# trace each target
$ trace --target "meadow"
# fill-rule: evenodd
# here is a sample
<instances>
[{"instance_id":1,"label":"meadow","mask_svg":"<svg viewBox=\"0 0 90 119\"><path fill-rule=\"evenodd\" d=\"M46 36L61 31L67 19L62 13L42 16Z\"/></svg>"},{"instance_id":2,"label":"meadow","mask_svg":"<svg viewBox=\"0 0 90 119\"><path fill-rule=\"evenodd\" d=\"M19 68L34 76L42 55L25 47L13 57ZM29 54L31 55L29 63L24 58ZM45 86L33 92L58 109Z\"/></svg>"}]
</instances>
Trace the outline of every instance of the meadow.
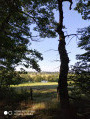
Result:
<instances>
[{"instance_id":1,"label":"meadow","mask_svg":"<svg viewBox=\"0 0 90 119\"><path fill-rule=\"evenodd\" d=\"M19 94L23 94L22 93L26 94L27 91L27 97L25 101L25 99L20 102L19 105L18 109L20 110L21 109L25 109L27 111L32 111L34 112L33 115L25 116L23 115L14 117L14 115L13 118L16 119L22 118L21 119L25 118L29 119L27 118L38 119L57 119L61 117L62 119L62 113L60 109L60 105L57 95L57 87L58 83L56 82L49 82L45 83L39 82L35 82L37 83L31 83L19 84L17 87L17 85L12 88L15 88ZM88 114L90 110L90 106L89 108L90 103L87 99L87 103L85 100L84 96L82 94L82 96L84 100L80 100L82 99L78 96L75 97L78 97L77 98L73 100L74 99L70 99L70 101L71 105L75 107L76 108L78 113L76 114L79 115L81 117L86 117L85 116L85 115L83 116L83 112L85 114L87 112L87 116L89 116ZM69 91L69 95L71 95L75 96L75 95L70 92L72 92L73 88L72 86L68 86ZM33 92L33 100L31 100L30 95L30 88L32 88ZM73 82L72 83L73 85Z\"/></svg>"},{"instance_id":2,"label":"meadow","mask_svg":"<svg viewBox=\"0 0 90 119\"><path fill-rule=\"evenodd\" d=\"M5 115L0 118L5 119L41 119L57 119L61 117L62 119L62 113L60 109L60 104L57 95L57 87L58 83L55 81L58 77L58 73L51 73L47 74L47 73L40 74L32 73L32 76L29 72L28 74L22 74L22 75L24 78L23 82L21 84L15 85L11 85L9 91L6 91L6 93L4 96L4 97L3 101L0 102L0 106L3 111L1 112L2 114L4 110L10 110L14 112L16 110L21 110L26 112L30 112L29 115L25 115L24 113L21 113L21 115ZM68 91L70 96L76 97L76 99L70 99L70 101L71 105L75 107L77 110L79 116L83 117L83 113L88 112L89 112L90 107L88 106L90 105L88 101L87 102L84 100L81 100L79 91L77 88L75 91L75 82L70 78L76 76L74 75L69 74L68 79ZM38 81L40 82L34 81L38 78L37 77L42 78ZM49 82L49 77L52 77L52 82ZM31 88L32 90L32 100L31 97ZM83 98L85 99L85 97L82 93ZM31 76L33 80L31 82ZM43 80L48 82L42 82ZM54 81L54 77L56 77L55 79ZM24 80L26 79L27 81ZM28 77L30 78L27 78Z\"/></svg>"},{"instance_id":3,"label":"meadow","mask_svg":"<svg viewBox=\"0 0 90 119\"><path fill-rule=\"evenodd\" d=\"M8 107L9 109L7 110L26 110L27 112L29 111L34 112L33 115L27 115L29 116L24 115L14 116L15 115L11 116L9 116L13 119L33 118L34 119L47 119L54 118L55 114L53 115L52 116L52 112L54 113L57 108L59 103L57 99L57 82L50 82L44 83L40 82L36 83L38 82L34 83L29 83L21 84L13 86L13 85L11 86L14 91L16 91L18 95L17 95L14 97L9 97L9 102L10 102L12 103L9 103L9 108L8 106L7 107L5 102L4 104L6 105L2 105L3 108L4 106L3 110L6 110L7 108ZM33 96L33 100L31 100L30 94L30 90L32 87ZM6 117L8 118L8 116L3 116ZM14 103L13 101L12 99L14 99ZM21 97L22 99L19 98Z\"/></svg>"}]
</instances>

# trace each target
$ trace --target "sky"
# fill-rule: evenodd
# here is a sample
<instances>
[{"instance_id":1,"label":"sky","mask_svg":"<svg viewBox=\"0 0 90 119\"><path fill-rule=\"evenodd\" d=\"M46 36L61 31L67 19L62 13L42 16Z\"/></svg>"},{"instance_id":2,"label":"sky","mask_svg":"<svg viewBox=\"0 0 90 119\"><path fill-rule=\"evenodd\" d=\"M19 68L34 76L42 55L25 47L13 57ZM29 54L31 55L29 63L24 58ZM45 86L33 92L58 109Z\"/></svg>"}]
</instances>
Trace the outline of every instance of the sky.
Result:
<instances>
[{"instance_id":1,"label":"sky","mask_svg":"<svg viewBox=\"0 0 90 119\"><path fill-rule=\"evenodd\" d=\"M60 63L59 59L60 61L58 50L59 36L55 38L40 38L40 42L38 42L32 41L31 44L30 48L35 49L41 53L42 53L43 59L43 61L39 61L38 64L39 64L42 71L55 72L59 71L60 67ZM83 20L81 14L80 14L76 11L74 9L76 3L75 0L74 1L72 6L72 10L69 10L69 6L71 4L68 2L63 2L64 19L64 24L67 29L63 30L65 31L65 35L70 34L75 34L78 28L82 28L86 27L90 24L89 21L85 20ZM68 37L70 38L66 38L66 49L70 60L69 64L70 65L68 66L73 65L77 62L76 57L77 54L80 54L86 52L82 49L78 48L78 44L79 40L75 37ZM54 9L55 18L58 23L59 20L59 16L58 11L55 11ZM36 71L29 68L27 69L23 68L27 71ZM20 66L19 65L16 69L18 70L22 67ZM59 61L56 61L57 60Z\"/></svg>"}]
</instances>

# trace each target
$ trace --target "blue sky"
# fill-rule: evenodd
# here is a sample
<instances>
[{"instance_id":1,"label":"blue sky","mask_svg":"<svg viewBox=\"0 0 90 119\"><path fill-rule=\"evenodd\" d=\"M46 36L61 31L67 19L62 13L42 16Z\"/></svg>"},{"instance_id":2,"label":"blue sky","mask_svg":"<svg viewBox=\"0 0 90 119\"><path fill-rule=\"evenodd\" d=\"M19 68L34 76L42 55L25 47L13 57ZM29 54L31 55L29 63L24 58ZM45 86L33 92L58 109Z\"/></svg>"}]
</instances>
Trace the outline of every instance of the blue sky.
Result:
<instances>
[{"instance_id":1,"label":"blue sky","mask_svg":"<svg viewBox=\"0 0 90 119\"><path fill-rule=\"evenodd\" d=\"M31 46L29 46L33 49L34 49L38 50L41 54L42 52L44 60L43 61L39 61L39 65L40 65L42 71L59 71L60 62L59 61L57 62L54 60L59 60L59 54L57 50L58 50L58 43L59 43L58 41L59 37L55 37L57 38L47 38L41 39L40 37L41 42L35 42L33 41ZM81 14L80 14L76 11L74 9L76 3L74 1L72 8L72 10L69 10L69 6L70 4L69 2L65 2L63 3L64 17L64 24L67 29L63 30L65 31L65 34L75 34L78 28L83 28L88 26L89 25L89 21L83 20ZM80 54L84 52L84 50L80 49L77 44L78 44L79 40L74 37L70 42L71 37L67 38L66 39L66 47L67 51L70 61L69 66L72 65L73 65L77 62L76 58L76 54ZM58 11L54 11L55 17L58 23L59 17ZM35 71L33 70L29 68L30 69L25 69L28 71ZM18 69L17 70L21 67L20 66L16 68ZM55 50L57 51L54 51Z\"/></svg>"}]
</instances>

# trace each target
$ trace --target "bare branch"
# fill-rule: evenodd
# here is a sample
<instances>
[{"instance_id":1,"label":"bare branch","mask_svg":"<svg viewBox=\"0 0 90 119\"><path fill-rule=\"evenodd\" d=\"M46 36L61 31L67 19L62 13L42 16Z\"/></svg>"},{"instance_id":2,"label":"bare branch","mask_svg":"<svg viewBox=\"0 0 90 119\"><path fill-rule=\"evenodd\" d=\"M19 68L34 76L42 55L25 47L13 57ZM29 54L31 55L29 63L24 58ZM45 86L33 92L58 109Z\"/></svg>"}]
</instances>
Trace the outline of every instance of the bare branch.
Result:
<instances>
[{"instance_id":1,"label":"bare branch","mask_svg":"<svg viewBox=\"0 0 90 119\"><path fill-rule=\"evenodd\" d=\"M53 60L53 62L60 62L60 60Z\"/></svg>"},{"instance_id":2,"label":"bare branch","mask_svg":"<svg viewBox=\"0 0 90 119\"><path fill-rule=\"evenodd\" d=\"M69 41L67 45L69 45L70 41L76 36L73 36Z\"/></svg>"},{"instance_id":3,"label":"bare branch","mask_svg":"<svg viewBox=\"0 0 90 119\"><path fill-rule=\"evenodd\" d=\"M76 36L81 35L83 34L68 34L70 35L66 35L65 37Z\"/></svg>"},{"instance_id":4,"label":"bare branch","mask_svg":"<svg viewBox=\"0 0 90 119\"><path fill-rule=\"evenodd\" d=\"M44 50L44 54L46 52L53 51L57 51L59 50L50 49L45 51Z\"/></svg>"},{"instance_id":5,"label":"bare branch","mask_svg":"<svg viewBox=\"0 0 90 119\"><path fill-rule=\"evenodd\" d=\"M36 39L31 39L32 41L39 42L44 41L39 39L34 40Z\"/></svg>"}]
</instances>

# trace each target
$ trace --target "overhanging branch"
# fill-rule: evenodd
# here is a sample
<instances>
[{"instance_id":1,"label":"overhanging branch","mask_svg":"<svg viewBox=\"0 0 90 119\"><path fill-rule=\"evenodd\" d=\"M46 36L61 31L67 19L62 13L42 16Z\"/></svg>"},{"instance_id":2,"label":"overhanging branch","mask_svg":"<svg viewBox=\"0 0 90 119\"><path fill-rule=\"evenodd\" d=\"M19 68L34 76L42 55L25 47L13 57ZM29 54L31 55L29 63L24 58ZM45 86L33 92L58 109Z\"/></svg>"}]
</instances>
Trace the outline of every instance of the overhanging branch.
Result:
<instances>
[{"instance_id":1,"label":"overhanging branch","mask_svg":"<svg viewBox=\"0 0 90 119\"><path fill-rule=\"evenodd\" d=\"M68 34L70 35L66 35L65 37L76 36L81 35L83 34Z\"/></svg>"}]
</instances>

